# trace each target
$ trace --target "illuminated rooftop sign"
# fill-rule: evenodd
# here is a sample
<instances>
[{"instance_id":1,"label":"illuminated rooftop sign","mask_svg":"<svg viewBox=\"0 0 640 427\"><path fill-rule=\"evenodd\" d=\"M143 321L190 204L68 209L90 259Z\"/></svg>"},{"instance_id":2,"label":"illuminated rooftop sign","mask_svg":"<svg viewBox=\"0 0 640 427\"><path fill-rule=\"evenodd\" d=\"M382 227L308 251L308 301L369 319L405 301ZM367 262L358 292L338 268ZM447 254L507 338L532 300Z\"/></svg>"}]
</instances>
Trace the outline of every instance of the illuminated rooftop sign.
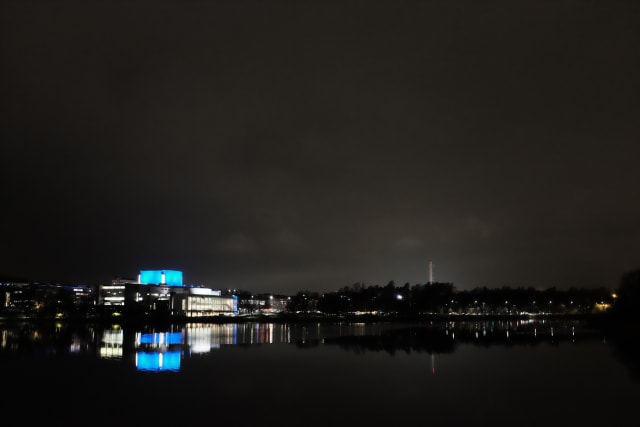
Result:
<instances>
[{"instance_id":1,"label":"illuminated rooftop sign","mask_svg":"<svg viewBox=\"0 0 640 427\"><path fill-rule=\"evenodd\" d=\"M183 282L183 275L182 271L170 270L141 270L139 282L142 284L153 284L158 285L163 284L169 286L182 286Z\"/></svg>"}]
</instances>

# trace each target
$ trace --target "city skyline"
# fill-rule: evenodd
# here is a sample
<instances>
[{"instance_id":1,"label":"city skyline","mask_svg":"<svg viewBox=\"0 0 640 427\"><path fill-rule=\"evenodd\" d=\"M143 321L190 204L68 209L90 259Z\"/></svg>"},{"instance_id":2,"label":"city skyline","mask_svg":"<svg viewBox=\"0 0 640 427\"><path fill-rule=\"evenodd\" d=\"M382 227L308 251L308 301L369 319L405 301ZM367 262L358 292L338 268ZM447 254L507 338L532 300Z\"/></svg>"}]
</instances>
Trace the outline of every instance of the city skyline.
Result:
<instances>
[{"instance_id":1,"label":"city skyline","mask_svg":"<svg viewBox=\"0 0 640 427\"><path fill-rule=\"evenodd\" d=\"M1 1L0 157L4 163L3 207L0 219L0 275L66 283L107 283L115 277L133 277L142 269L168 268L185 272L185 284L288 294L301 290L325 292L353 285L417 284L435 280L463 290L479 287L615 288L624 273L640 267L640 180L639 155L640 43L638 2L621 0L603 2L489 1L283 1L181 2L138 0L127 4L93 1L25 2Z\"/></svg>"}]
</instances>

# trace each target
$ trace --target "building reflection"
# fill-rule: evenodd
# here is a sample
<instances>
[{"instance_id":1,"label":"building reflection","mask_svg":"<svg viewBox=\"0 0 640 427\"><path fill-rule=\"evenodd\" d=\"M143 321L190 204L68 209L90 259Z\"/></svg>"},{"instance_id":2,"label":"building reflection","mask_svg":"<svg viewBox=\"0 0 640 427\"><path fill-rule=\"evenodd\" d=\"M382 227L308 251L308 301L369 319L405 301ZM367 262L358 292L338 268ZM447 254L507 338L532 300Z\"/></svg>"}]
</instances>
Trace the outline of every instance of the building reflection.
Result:
<instances>
[{"instance_id":1,"label":"building reflection","mask_svg":"<svg viewBox=\"0 0 640 427\"><path fill-rule=\"evenodd\" d=\"M112 326L111 329L107 329L103 330L99 346L99 351L98 355L100 358L111 359L121 359L123 355L124 334L122 329L118 326Z\"/></svg>"},{"instance_id":2,"label":"building reflection","mask_svg":"<svg viewBox=\"0 0 640 427\"><path fill-rule=\"evenodd\" d=\"M184 342L182 331L171 331L157 332L136 332L134 341L135 355L135 365L138 370L143 371L176 371L180 370L181 353Z\"/></svg>"},{"instance_id":3,"label":"building reflection","mask_svg":"<svg viewBox=\"0 0 640 427\"><path fill-rule=\"evenodd\" d=\"M172 326L163 329L151 328L133 329L115 325L102 329L99 334L99 340L97 357L105 359L132 359L137 370L148 372L179 371L182 359L198 355L206 354L220 349L224 346L287 343L292 342L292 327L286 324L271 324L267 323L245 324L208 324L195 323L186 325Z\"/></svg>"},{"instance_id":4,"label":"building reflection","mask_svg":"<svg viewBox=\"0 0 640 427\"><path fill-rule=\"evenodd\" d=\"M340 325L272 323L191 323L165 326L101 325L49 322L42 323L28 322L13 324L0 324L0 359L12 357L54 357L66 354L86 354L101 359L125 362L140 372L178 372L192 358L223 350L226 346L248 346L268 344L293 344L301 348L331 345L360 354L370 351L394 354L398 352L422 352L430 355L431 371L435 374L435 356L455 352L460 344L480 346L529 346L544 343L556 345L562 342L572 343L588 340L603 340L613 346L618 359L634 371L636 378L640 378L638 353L634 346L623 345L630 336L637 337L638 333L635 329L595 328L579 321L552 322L548 321L518 320L517 321L439 322L407 326L374 324L344 323Z\"/></svg>"}]
</instances>

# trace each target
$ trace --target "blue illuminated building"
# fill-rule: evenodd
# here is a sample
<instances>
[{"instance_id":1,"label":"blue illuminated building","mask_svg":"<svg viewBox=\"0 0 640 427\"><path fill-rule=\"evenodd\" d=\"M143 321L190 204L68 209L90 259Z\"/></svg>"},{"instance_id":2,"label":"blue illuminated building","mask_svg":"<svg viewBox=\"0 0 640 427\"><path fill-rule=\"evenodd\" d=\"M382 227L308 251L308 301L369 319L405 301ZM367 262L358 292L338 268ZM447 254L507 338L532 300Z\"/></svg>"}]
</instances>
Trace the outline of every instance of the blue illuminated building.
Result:
<instances>
[{"instance_id":1,"label":"blue illuminated building","mask_svg":"<svg viewBox=\"0 0 640 427\"><path fill-rule=\"evenodd\" d=\"M236 296L222 296L221 291L199 286L183 285L183 271L171 270L141 270L137 280L121 279L114 279L110 285L100 285L98 304L120 315L120 313L137 315L153 313L183 317L202 317L238 314L238 300Z\"/></svg>"},{"instance_id":2,"label":"blue illuminated building","mask_svg":"<svg viewBox=\"0 0 640 427\"><path fill-rule=\"evenodd\" d=\"M139 284L149 284L173 286L183 286L183 275L182 271L172 270L141 270L140 273Z\"/></svg>"}]
</instances>

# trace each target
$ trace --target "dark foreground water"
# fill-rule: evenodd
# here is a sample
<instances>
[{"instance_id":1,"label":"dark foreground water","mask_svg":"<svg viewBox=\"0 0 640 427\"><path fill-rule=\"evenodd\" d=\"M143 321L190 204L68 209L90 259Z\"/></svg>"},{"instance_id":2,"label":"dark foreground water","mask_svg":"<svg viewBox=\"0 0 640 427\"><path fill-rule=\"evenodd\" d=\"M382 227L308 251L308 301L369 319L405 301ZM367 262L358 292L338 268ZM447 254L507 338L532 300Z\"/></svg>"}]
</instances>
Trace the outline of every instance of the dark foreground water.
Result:
<instances>
[{"instance_id":1,"label":"dark foreground water","mask_svg":"<svg viewBox=\"0 0 640 427\"><path fill-rule=\"evenodd\" d=\"M392 323L292 324L249 323L168 325L160 327L41 324L0 325L0 407L4 425L293 426L480 426L611 426L636 425L640 400L639 362L632 331L619 333L587 326L583 321L469 321L407 324Z\"/></svg>"}]
</instances>

